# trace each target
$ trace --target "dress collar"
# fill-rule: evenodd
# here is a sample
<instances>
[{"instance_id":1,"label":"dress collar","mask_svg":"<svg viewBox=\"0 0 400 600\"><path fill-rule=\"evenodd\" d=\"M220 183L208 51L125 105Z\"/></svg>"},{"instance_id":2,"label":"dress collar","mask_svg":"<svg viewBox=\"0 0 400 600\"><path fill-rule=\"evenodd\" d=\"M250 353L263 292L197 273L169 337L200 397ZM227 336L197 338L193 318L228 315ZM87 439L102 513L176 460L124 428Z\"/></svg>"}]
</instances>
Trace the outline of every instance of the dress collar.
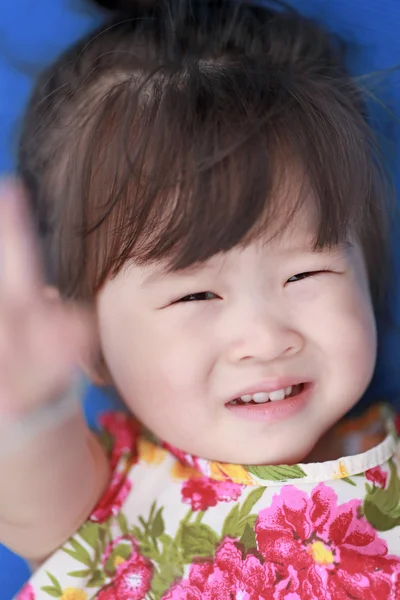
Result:
<instances>
[{"instance_id":1,"label":"dress collar","mask_svg":"<svg viewBox=\"0 0 400 600\"><path fill-rule=\"evenodd\" d=\"M352 453L339 459L330 461L289 465L242 465L223 463L204 459L184 452L166 443L161 443L162 447L174 456L184 466L194 469L203 475L218 480L229 480L239 484L248 485L280 485L287 482L317 483L338 479L347 479L383 464L393 457L396 451L398 437L395 426L394 415L391 408L383 404L379 404L369 409L362 417L342 420L336 428L338 435L343 437L344 447L351 448ZM382 427L383 423L386 433L384 440L362 452L363 445L373 438L378 427Z\"/></svg>"}]
</instances>

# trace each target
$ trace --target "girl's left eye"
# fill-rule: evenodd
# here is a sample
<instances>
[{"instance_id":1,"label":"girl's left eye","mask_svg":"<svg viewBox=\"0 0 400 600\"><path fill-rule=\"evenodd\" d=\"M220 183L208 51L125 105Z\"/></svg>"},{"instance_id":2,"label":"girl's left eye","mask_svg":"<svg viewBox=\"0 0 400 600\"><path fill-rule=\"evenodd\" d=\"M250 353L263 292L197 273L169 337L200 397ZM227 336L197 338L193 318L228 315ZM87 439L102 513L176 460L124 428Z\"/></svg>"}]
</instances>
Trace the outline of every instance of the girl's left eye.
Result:
<instances>
[{"instance_id":1,"label":"girl's left eye","mask_svg":"<svg viewBox=\"0 0 400 600\"><path fill-rule=\"evenodd\" d=\"M322 273L327 272L326 270L317 270L319 271L304 272L294 275L288 279L286 283L292 283L296 282L318 275Z\"/></svg>"},{"instance_id":2,"label":"girl's left eye","mask_svg":"<svg viewBox=\"0 0 400 600\"><path fill-rule=\"evenodd\" d=\"M175 302L178 303L197 302L217 299L220 297L211 292L207 291L208 292L203 292L191 294L185 296L177 301Z\"/></svg>"}]
</instances>

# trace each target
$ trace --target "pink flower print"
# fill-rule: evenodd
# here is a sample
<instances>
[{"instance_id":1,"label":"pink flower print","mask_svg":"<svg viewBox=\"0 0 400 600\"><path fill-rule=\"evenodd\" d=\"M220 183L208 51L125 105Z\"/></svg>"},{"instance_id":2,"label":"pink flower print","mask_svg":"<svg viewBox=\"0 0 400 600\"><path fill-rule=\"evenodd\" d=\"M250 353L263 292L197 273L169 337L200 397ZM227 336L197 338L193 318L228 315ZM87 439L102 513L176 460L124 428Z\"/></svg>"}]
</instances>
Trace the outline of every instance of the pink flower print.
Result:
<instances>
[{"instance_id":1,"label":"pink flower print","mask_svg":"<svg viewBox=\"0 0 400 600\"><path fill-rule=\"evenodd\" d=\"M90 516L90 520L95 522L102 523L106 521L112 516L116 516L124 503L131 489L132 483L127 477L125 473L120 473L116 472L113 476L110 485Z\"/></svg>"},{"instance_id":2,"label":"pink flower print","mask_svg":"<svg viewBox=\"0 0 400 600\"><path fill-rule=\"evenodd\" d=\"M102 565L106 572L109 571L108 562L112 560L113 571L118 571L119 565L127 560L126 554L130 557L133 551L137 549L137 544L136 539L132 536L127 536L119 536L114 539L107 545L102 558ZM121 551L117 552L119 547L121 547Z\"/></svg>"},{"instance_id":3,"label":"pink flower print","mask_svg":"<svg viewBox=\"0 0 400 600\"><path fill-rule=\"evenodd\" d=\"M229 481L217 481L211 480L215 485L216 496L218 501L230 502L238 499L242 491L242 486L236 483Z\"/></svg>"},{"instance_id":4,"label":"pink flower print","mask_svg":"<svg viewBox=\"0 0 400 600\"><path fill-rule=\"evenodd\" d=\"M124 536L119 536L114 539L107 545L102 558L102 565L106 574L112 576L116 573L118 574L123 568L126 561L130 559L133 554L139 552L139 547L136 539L130 535L122 535Z\"/></svg>"},{"instance_id":5,"label":"pink flower print","mask_svg":"<svg viewBox=\"0 0 400 600\"><path fill-rule=\"evenodd\" d=\"M192 468L197 470L202 471L201 467L201 463L200 459L174 447L166 442L163 442L162 447L175 457L180 463L186 467Z\"/></svg>"},{"instance_id":6,"label":"pink flower print","mask_svg":"<svg viewBox=\"0 0 400 600\"><path fill-rule=\"evenodd\" d=\"M382 468L378 466L379 467L372 468L366 471L365 475L368 481L370 481L374 486L379 487L383 489L385 488L387 483L388 475Z\"/></svg>"},{"instance_id":7,"label":"pink flower print","mask_svg":"<svg viewBox=\"0 0 400 600\"><path fill-rule=\"evenodd\" d=\"M202 595L198 588L191 586L190 582L183 582L185 583L175 585L169 592L167 596L163 596L162 600L202 600Z\"/></svg>"},{"instance_id":8,"label":"pink flower print","mask_svg":"<svg viewBox=\"0 0 400 600\"><path fill-rule=\"evenodd\" d=\"M111 453L111 470L114 470L120 459L125 454L131 454L136 455L136 445L140 432L140 425L130 414L111 412L107 412L100 415L100 423L106 432L110 434L113 439L113 445Z\"/></svg>"},{"instance_id":9,"label":"pink flower print","mask_svg":"<svg viewBox=\"0 0 400 600\"><path fill-rule=\"evenodd\" d=\"M290 598L285 591L283 596L278 595L283 588L280 584L275 588L276 574L276 569L274 565L262 563L259 558L249 553L245 559L233 539L226 538L217 550L214 559L192 564L190 568L189 576L175 585L164 595L162 600L218 600L231 598L245 600L281 600ZM288 582L284 582L285 587Z\"/></svg>"},{"instance_id":10,"label":"pink flower print","mask_svg":"<svg viewBox=\"0 0 400 600\"><path fill-rule=\"evenodd\" d=\"M29 583L28 583L21 589L16 598L16 600L35 600L35 595L34 590L31 584Z\"/></svg>"},{"instance_id":11,"label":"pink flower print","mask_svg":"<svg viewBox=\"0 0 400 600\"><path fill-rule=\"evenodd\" d=\"M153 567L150 561L141 555L136 542L133 537L127 536L122 536L114 540L107 548L102 561L106 572L110 572L108 564L111 558L113 563L113 577L111 582L102 588L97 596L97 600L142 600L150 589L153 575Z\"/></svg>"},{"instance_id":12,"label":"pink flower print","mask_svg":"<svg viewBox=\"0 0 400 600\"><path fill-rule=\"evenodd\" d=\"M317 598L325 598L329 600L340 600L350 598L358 598L368 600L395 599L394 587L400 572L400 558L388 556L386 542L378 537L376 531L364 518L359 516L360 501L353 500L338 506L337 497L333 490L321 483L312 490L311 496L292 486L284 486L279 495L275 495L270 507L260 512L255 527L258 550L265 559L276 565L280 577L287 577L289 565L297 573L299 598L303 600L313 600Z\"/></svg>"},{"instance_id":13,"label":"pink flower print","mask_svg":"<svg viewBox=\"0 0 400 600\"><path fill-rule=\"evenodd\" d=\"M204 476L197 478L191 478L182 484L182 501L191 505L192 511L203 511L210 507L216 506L219 501L228 502L237 500L241 494L242 486L238 484L228 481L218 481Z\"/></svg>"}]
</instances>

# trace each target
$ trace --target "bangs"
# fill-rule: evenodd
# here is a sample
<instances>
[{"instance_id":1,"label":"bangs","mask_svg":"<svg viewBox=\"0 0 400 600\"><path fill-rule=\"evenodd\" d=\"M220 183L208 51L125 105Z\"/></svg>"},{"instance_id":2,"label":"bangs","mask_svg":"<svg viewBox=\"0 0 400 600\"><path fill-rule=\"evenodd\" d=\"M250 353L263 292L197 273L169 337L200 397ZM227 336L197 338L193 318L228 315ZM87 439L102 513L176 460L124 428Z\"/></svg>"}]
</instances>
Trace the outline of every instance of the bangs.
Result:
<instances>
[{"instance_id":1,"label":"bangs","mask_svg":"<svg viewBox=\"0 0 400 600\"><path fill-rule=\"evenodd\" d=\"M334 246L348 237L349 230L358 237L368 198L374 195L375 150L363 117L351 109L356 99L354 89L325 89L320 83L272 72L263 65L241 63L235 66L189 65L184 72L158 72L144 82L132 99L130 82L122 83L102 98L90 124L90 150L85 142L84 180L88 183L83 197L91 198L86 215L86 254L93 257L92 284L96 292L108 277L117 274L128 260L140 265L165 260L173 271L189 267L268 233L277 234L286 226L307 197L312 194L317 216L316 247Z\"/></svg>"},{"instance_id":2,"label":"bangs","mask_svg":"<svg viewBox=\"0 0 400 600\"><path fill-rule=\"evenodd\" d=\"M369 271L371 286L385 287L383 272L388 265L387 254L386 203L392 189L367 121L360 92L342 66L342 56L331 39L316 26L298 15L220 0L179 2L179 10L163 3L146 17L115 21L70 49L38 82L25 120L19 156L19 171L30 192L32 204L41 232L50 278L65 297L91 301L102 285L132 261L139 265L163 261L163 268L181 270L264 236L278 235L311 197L316 215L315 248L335 246L350 236L360 241Z\"/></svg>"}]
</instances>

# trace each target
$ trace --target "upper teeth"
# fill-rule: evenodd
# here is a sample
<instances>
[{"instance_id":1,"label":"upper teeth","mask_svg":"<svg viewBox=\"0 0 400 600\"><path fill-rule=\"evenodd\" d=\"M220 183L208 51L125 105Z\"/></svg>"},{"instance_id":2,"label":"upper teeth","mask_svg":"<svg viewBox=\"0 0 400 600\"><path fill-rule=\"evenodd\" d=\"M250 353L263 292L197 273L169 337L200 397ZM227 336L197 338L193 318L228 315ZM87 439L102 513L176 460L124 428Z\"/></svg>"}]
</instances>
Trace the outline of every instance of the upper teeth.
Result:
<instances>
[{"instance_id":1,"label":"upper teeth","mask_svg":"<svg viewBox=\"0 0 400 600\"><path fill-rule=\"evenodd\" d=\"M267 393L268 392L259 392L252 394L244 395L239 398L244 402L247 403L253 400L256 403L264 403L270 400L271 402L282 400L288 396L292 393L292 386L284 388Z\"/></svg>"}]
</instances>

